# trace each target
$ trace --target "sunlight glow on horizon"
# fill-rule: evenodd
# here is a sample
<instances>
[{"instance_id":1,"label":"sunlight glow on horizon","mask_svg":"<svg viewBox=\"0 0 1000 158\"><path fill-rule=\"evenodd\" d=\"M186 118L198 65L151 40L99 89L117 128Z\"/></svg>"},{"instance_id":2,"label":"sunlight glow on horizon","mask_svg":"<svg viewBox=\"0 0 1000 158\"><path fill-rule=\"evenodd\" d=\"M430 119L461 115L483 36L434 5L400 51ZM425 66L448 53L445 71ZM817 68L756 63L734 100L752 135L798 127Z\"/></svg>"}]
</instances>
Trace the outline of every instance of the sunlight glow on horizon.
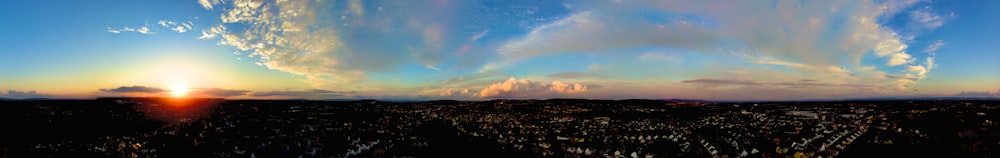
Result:
<instances>
[{"instance_id":1,"label":"sunlight glow on horizon","mask_svg":"<svg viewBox=\"0 0 1000 158\"><path fill-rule=\"evenodd\" d=\"M185 97L187 94L189 90L185 84L181 83L174 83L171 87L171 89L170 90L173 97Z\"/></svg>"}]
</instances>

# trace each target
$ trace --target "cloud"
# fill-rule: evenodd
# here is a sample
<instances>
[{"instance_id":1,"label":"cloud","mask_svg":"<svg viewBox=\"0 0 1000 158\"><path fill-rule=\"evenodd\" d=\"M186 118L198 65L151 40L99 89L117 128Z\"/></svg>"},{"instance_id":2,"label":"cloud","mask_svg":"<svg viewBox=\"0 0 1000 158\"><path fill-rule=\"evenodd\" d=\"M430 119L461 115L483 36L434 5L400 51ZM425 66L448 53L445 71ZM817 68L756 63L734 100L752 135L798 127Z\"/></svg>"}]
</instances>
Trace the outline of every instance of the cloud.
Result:
<instances>
[{"instance_id":1,"label":"cloud","mask_svg":"<svg viewBox=\"0 0 1000 158\"><path fill-rule=\"evenodd\" d=\"M203 7L206 9L211 10L214 8L213 6L221 3L223 1L219 0L198 0L198 3Z\"/></svg>"},{"instance_id":2,"label":"cloud","mask_svg":"<svg viewBox=\"0 0 1000 158\"><path fill-rule=\"evenodd\" d=\"M501 67L519 59L544 54L580 52L593 52L604 49L643 46L661 46L708 52L715 50L707 48L740 49L751 49L777 57L791 59L826 67L860 57L875 48L878 55L899 53L906 46L895 32L877 23L879 19L887 17L915 3L910 1L812 1L800 3L796 1L777 1L773 4L748 1L708 1L704 2L678 1L659 1L608 3L595 1L591 4L576 5L584 10L552 23L536 27L527 35L508 42L497 50L499 54L513 60L497 62L487 65L484 69ZM652 15L642 13L651 11L657 13Z\"/></svg>"},{"instance_id":3,"label":"cloud","mask_svg":"<svg viewBox=\"0 0 1000 158\"><path fill-rule=\"evenodd\" d=\"M929 57L925 58L925 66L928 71L929 71L937 66L934 61L934 57Z\"/></svg>"},{"instance_id":4,"label":"cloud","mask_svg":"<svg viewBox=\"0 0 1000 158\"><path fill-rule=\"evenodd\" d=\"M0 97L21 98L49 98L56 97L55 95L39 93L35 91L26 91L8 90L6 95L1 95L0 96ZM0 92L0 94L2 94L2 92Z\"/></svg>"},{"instance_id":5,"label":"cloud","mask_svg":"<svg viewBox=\"0 0 1000 158\"><path fill-rule=\"evenodd\" d=\"M765 58L755 61L759 64L776 65L794 68L798 69L803 70L818 72L842 73L851 73L847 70L845 68L833 66L822 67L820 66L801 64L803 63L797 63L779 60L771 58Z\"/></svg>"},{"instance_id":6,"label":"cloud","mask_svg":"<svg viewBox=\"0 0 1000 158\"><path fill-rule=\"evenodd\" d=\"M910 55L906 53L895 53L893 54L892 54L887 62L887 65L890 66L896 66L906 64L913 62L913 57Z\"/></svg>"},{"instance_id":7,"label":"cloud","mask_svg":"<svg viewBox=\"0 0 1000 158\"><path fill-rule=\"evenodd\" d=\"M164 27L169 27L173 25L176 25L176 23L171 21L161 20L156 23Z\"/></svg>"},{"instance_id":8,"label":"cloud","mask_svg":"<svg viewBox=\"0 0 1000 158\"><path fill-rule=\"evenodd\" d=\"M639 55L639 59L643 60L647 60L664 61L673 62L682 61L683 58L679 56L668 54L657 52L648 52Z\"/></svg>"},{"instance_id":9,"label":"cloud","mask_svg":"<svg viewBox=\"0 0 1000 158\"><path fill-rule=\"evenodd\" d=\"M498 71L486 71L488 72L483 72L470 74L461 76L458 76L446 79L441 81L440 84L446 85L464 83L466 82L480 80L503 75L507 75L509 74Z\"/></svg>"},{"instance_id":10,"label":"cloud","mask_svg":"<svg viewBox=\"0 0 1000 158\"><path fill-rule=\"evenodd\" d=\"M257 97L267 97L271 96L286 97L306 97L310 98L319 97L330 97L345 96L351 94L356 94L356 91L334 91L318 89L311 89L313 90L291 91L277 91L255 92L250 95Z\"/></svg>"},{"instance_id":11,"label":"cloud","mask_svg":"<svg viewBox=\"0 0 1000 158\"><path fill-rule=\"evenodd\" d=\"M483 31L476 34L471 37L470 36L470 40L474 41L478 41L478 40L486 35L490 32L490 29L485 29L487 30L483 30Z\"/></svg>"},{"instance_id":12,"label":"cloud","mask_svg":"<svg viewBox=\"0 0 1000 158\"><path fill-rule=\"evenodd\" d=\"M139 86L124 86L120 87L111 89L100 89L99 91L103 92L112 93L157 93L166 92L166 90L158 88L153 87Z\"/></svg>"},{"instance_id":13,"label":"cloud","mask_svg":"<svg viewBox=\"0 0 1000 158\"><path fill-rule=\"evenodd\" d=\"M594 71L598 70L602 70L608 67L608 65L601 66L603 65L600 64L591 64L587 66L588 70Z\"/></svg>"},{"instance_id":14,"label":"cloud","mask_svg":"<svg viewBox=\"0 0 1000 158\"><path fill-rule=\"evenodd\" d=\"M431 65L425 65L426 68L434 70L440 71L441 69Z\"/></svg>"},{"instance_id":15,"label":"cloud","mask_svg":"<svg viewBox=\"0 0 1000 158\"><path fill-rule=\"evenodd\" d=\"M914 10L910 12L911 24L912 25L927 29L935 29L942 26L945 22L946 18L934 13L934 10L930 6L926 6L919 9Z\"/></svg>"},{"instance_id":16,"label":"cloud","mask_svg":"<svg viewBox=\"0 0 1000 158\"><path fill-rule=\"evenodd\" d=\"M929 52L927 53L934 52L938 52L936 51L945 45L945 44L942 40L938 40L934 42L926 47L923 51L924 52Z\"/></svg>"},{"instance_id":17,"label":"cloud","mask_svg":"<svg viewBox=\"0 0 1000 158\"><path fill-rule=\"evenodd\" d=\"M108 30L109 33L117 34L122 32L124 30L122 29L116 29L109 27ZM126 29L130 29L128 28L123 28Z\"/></svg>"},{"instance_id":18,"label":"cloud","mask_svg":"<svg viewBox=\"0 0 1000 158\"><path fill-rule=\"evenodd\" d=\"M219 35L223 34L227 34L226 29L223 25L217 25L215 26L209 27L208 29L204 30L202 30L202 35L198 38L201 39L210 39L214 38Z\"/></svg>"},{"instance_id":19,"label":"cloud","mask_svg":"<svg viewBox=\"0 0 1000 158\"><path fill-rule=\"evenodd\" d=\"M217 88L199 88L197 89L192 89L190 93L191 93L191 96L208 97L230 97L243 96L251 92L247 90L233 90Z\"/></svg>"},{"instance_id":20,"label":"cloud","mask_svg":"<svg viewBox=\"0 0 1000 158\"><path fill-rule=\"evenodd\" d=\"M110 33L117 34L124 32L135 32L137 33L150 35L155 33L150 30L148 26L142 26L138 28L123 27L119 28L113 28L109 27L107 31Z\"/></svg>"},{"instance_id":21,"label":"cloud","mask_svg":"<svg viewBox=\"0 0 1000 158\"><path fill-rule=\"evenodd\" d=\"M991 93L987 91L965 91L957 94L954 96L965 97L993 97L996 95Z\"/></svg>"},{"instance_id":22,"label":"cloud","mask_svg":"<svg viewBox=\"0 0 1000 158\"><path fill-rule=\"evenodd\" d=\"M876 86L874 85L852 84L821 83L814 80L803 80L788 82L759 82L750 80L732 79L699 78L697 79L693 79L681 81L681 83L694 84L699 84L707 87L730 86L743 86L758 87L762 86L767 87L773 87L777 86L791 88L799 88L822 87L838 87L861 88L871 88Z\"/></svg>"},{"instance_id":23,"label":"cloud","mask_svg":"<svg viewBox=\"0 0 1000 158\"><path fill-rule=\"evenodd\" d=\"M583 11L571 15L560 20L534 28L525 36L509 41L496 50L499 54L507 59L487 64L482 70L488 70L500 68L526 58L547 54L582 52L591 52L619 47L652 45L667 46L674 46L682 48L699 49L707 47L717 39L714 34L703 28L680 24L667 28L662 25L643 25L648 23L638 16L628 16L622 17L610 16L590 11Z\"/></svg>"},{"instance_id":24,"label":"cloud","mask_svg":"<svg viewBox=\"0 0 1000 158\"><path fill-rule=\"evenodd\" d=\"M558 81L553 81L549 86L549 91L568 94L575 93L586 92L588 91L588 87L580 84L578 83L568 84L570 83L565 83Z\"/></svg>"},{"instance_id":25,"label":"cloud","mask_svg":"<svg viewBox=\"0 0 1000 158\"><path fill-rule=\"evenodd\" d=\"M364 73L360 69L365 67L351 67L353 60L344 60L338 56L349 56L337 30L333 27L320 27L328 26L329 21L320 21L318 6L310 1L283 1L279 3L265 3L260 1L242 0L235 0L230 3L222 14L220 20L226 25L217 25L202 31L201 39L209 39L215 37L221 37L219 45L232 46L242 51L249 52L251 57L259 57L256 64L268 68L305 76L309 81L318 83L353 81L365 77ZM239 26L239 31L226 26ZM372 60L358 60L362 61L374 61Z\"/></svg>"},{"instance_id":26,"label":"cloud","mask_svg":"<svg viewBox=\"0 0 1000 158\"><path fill-rule=\"evenodd\" d=\"M548 77L556 78L569 79L578 78L597 77L603 77L603 75L593 73L575 72L563 72L559 73L549 74Z\"/></svg>"},{"instance_id":27,"label":"cloud","mask_svg":"<svg viewBox=\"0 0 1000 158\"><path fill-rule=\"evenodd\" d=\"M416 62L422 65L437 65L442 59L447 57L445 52L454 50L457 46L468 42L470 36L447 32L458 28L459 22L468 18L465 13L475 11L462 9L459 4L479 4L470 2L456 1L445 3L431 3L403 1L394 1L387 3L354 0L346 2L326 1L286 1L268 2L245 0L225 1L211 8L222 11L218 20L222 23L202 30L201 39L219 38L219 45L233 47L239 50L239 54L246 54L259 65L271 69L303 76L316 87L358 87L342 85L359 84L371 73L396 71L399 65L409 62ZM366 10L369 6L376 6L386 9ZM399 52L411 52L410 56L400 55Z\"/></svg>"},{"instance_id":28,"label":"cloud","mask_svg":"<svg viewBox=\"0 0 1000 158\"><path fill-rule=\"evenodd\" d=\"M904 77L895 80L896 88L898 90L902 90L907 89L907 86L917 83L917 81L924 79L927 75L929 73L937 66L934 61L934 52L929 52L929 56L925 58L925 59L922 65L908 65L904 71L905 72ZM911 60L906 63L912 62Z\"/></svg>"},{"instance_id":29,"label":"cloud","mask_svg":"<svg viewBox=\"0 0 1000 158\"><path fill-rule=\"evenodd\" d=\"M143 34L154 34L155 32L150 31L148 27L144 26L142 27L141 27L135 30L135 32Z\"/></svg>"},{"instance_id":30,"label":"cloud","mask_svg":"<svg viewBox=\"0 0 1000 158\"><path fill-rule=\"evenodd\" d=\"M533 97L535 98L547 96L559 96L569 94L588 92L587 86L577 83L569 84L571 83L565 83L558 81L554 81L551 83L541 83L523 79L519 80L513 77L512 77L507 80L499 83L495 83L483 89L479 93L481 98L516 98Z\"/></svg>"},{"instance_id":31,"label":"cloud","mask_svg":"<svg viewBox=\"0 0 1000 158\"><path fill-rule=\"evenodd\" d=\"M461 89L465 89L479 87L504 80L500 76L506 76L510 74L498 71L488 71L486 72L481 72L458 76L456 76L442 80L436 83L419 86L411 89L424 92L423 94L431 95L436 94L443 93L447 91L456 91Z\"/></svg>"},{"instance_id":32,"label":"cloud","mask_svg":"<svg viewBox=\"0 0 1000 158\"><path fill-rule=\"evenodd\" d=\"M736 80L718 79L704 78L700 78L698 79L685 80L681 82L684 83L692 83L696 84L715 85L759 85L760 83L748 80Z\"/></svg>"},{"instance_id":33,"label":"cloud","mask_svg":"<svg viewBox=\"0 0 1000 158\"><path fill-rule=\"evenodd\" d=\"M457 90L453 90L449 89L444 91L439 94L440 97L457 98L464 98L475 97L479 94L468 89Z\"/></svg>"},{"instance_id":34,"label":"cloud","mask_svg":"<svg viewBox=\"0 0 1000 158\"><path fill-rule=\"evenodd\" d=\"M916 61L926 60L933 61L932 57L915 56L907 52L909 44L917 34L904 34L885 24L900 13L908 13L917 0L883 1L778 1L772 3L761 3L754 1L668 1L623 1L619 2L589 1L572 5L572 13L557 20L534 27L525 35L511 39L495 50L502 59L485 64L480 70L490 70L505 67L533 57L552 54L581 53L627 52L605 50L628 50L632 48L663 47L683 50L683 52L721 53L736 51L752 52L754 57L744 58L751 63L781 66L804 70L809 77L836 77L830 81L839 84L851 84L868 85L874 83L893 85L896 81L884 78L885 74L875 67L862 63L869 53L885 62L883 67L907 67L917 65ZM640 57L655 58L657 54L643 53ZM901 75L912 73L913 78L919 78L917 73L905 71ZM915 84L916 80L906 80L907 84ZM881 81L869 81L864 79L878 79ZM922 10L930 15L938 15Z\"/></svg>"},{"instance_id":35,"label":"cloud","mask_svg":"<svg viewBox=\"0 0 1000 158\"><path fill-rule=\"evenodd\" d=\"M185 23L180 23L172 21L165 20L161 20L156 23L163 27L175 31L179 33L183 33L191 29L192 29L193 24L191 21L183 22Z\"/></svg>"},{"instance_id":36,"label":"cloud","mask_svg":"<svg viewBox=\"0 0 1000 158\"><path fill-rule=\"evenodd\" d=\"M926 67L917 65L912 65L914 66L908 66L907 69L910 72L917 74L916 78L919 80L924 78L927 72L929 72L929 71Z\"/></svg>"}]
</instances>

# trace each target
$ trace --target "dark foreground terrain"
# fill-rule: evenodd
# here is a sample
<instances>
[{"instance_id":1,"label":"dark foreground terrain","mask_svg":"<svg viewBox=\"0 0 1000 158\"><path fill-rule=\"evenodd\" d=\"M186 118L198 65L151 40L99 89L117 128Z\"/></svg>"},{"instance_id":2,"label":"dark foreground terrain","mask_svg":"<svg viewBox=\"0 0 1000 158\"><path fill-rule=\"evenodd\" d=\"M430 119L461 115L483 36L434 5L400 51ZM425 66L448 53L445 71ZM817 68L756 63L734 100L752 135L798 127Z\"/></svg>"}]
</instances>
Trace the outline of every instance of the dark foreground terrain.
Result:
<instances>
[{"instance_id":1,"label":"dark foreground terrain","mask_svg":"<svg viewBox=\"0 0 1000 158\"><path fill-rule=\"evenodd\" d=\"M292 101L144 98L103 98L94 100L0 101L0 156L5 157L614 157L901 157L1000 157L1000 133L996 121L1000 120L997 101L915 101L720 103L676 100L500 100L477 102L444 101L424 102L338 101Z\"/></svg>"}]
</instances>

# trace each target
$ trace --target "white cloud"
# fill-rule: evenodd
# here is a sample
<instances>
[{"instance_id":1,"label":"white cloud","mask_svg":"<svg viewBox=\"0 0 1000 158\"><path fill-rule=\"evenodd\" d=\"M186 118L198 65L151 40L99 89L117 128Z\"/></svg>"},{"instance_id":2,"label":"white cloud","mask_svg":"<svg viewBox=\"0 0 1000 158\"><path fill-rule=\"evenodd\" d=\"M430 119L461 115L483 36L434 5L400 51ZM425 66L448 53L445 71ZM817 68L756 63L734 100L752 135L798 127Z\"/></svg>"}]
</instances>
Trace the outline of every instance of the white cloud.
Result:
<instances>
[{"instance_id":1,"label":"white cloud","mask_svg":"<svg viewBox=\"0 0 1000 158\"><path fill-rule=\"evenodd\" d=\"M554 81L551 83L545 83L535 82L524 79L518 79L511 77L509 79L499 83L492 84L479 92L479 97L486 98L517 98L532 97L536 98L543 97L550 97L570 94L587 92L588 90L587 86L577 83L566 83L558 81Z\"/></svg>"},{"instance_id":2,"label":"white cloud","mask_svg":"<svg viewBox=\"0 0 1000 158\"><path fill-rule=\"evenodd\" d=\"M483 31L476 34L469 38L471 39L469 40L476 41L488 34L490 31L490 29L486 29L484 30Z\"/></svg>"},{"instance_id":3,"label":"white cloud","mask_svg":"<svg viewBox=\"0 0 1000 158\"><path fill-rule=\"evenodd\" d=\"M429 69L436 70L440 71L441 69L431 65L425 65L425 67Z\"/></svg>"},{"instance_id":4,"label":"white cloud","mask_svg":"<svg viewBox=\"0 0 1000 158\"><path fill-rule=\"evenodd\" d=\"M936 52L939 49L945 45L945 44L942 40L938 40L934 42L926 47L923 51L924 52L928 52L928 53L932 52Z\"/></svg>"},{"instance_id":5,"label":"white cloud","mask_svg":"<svg viewBox=\"0 0 1000 158\"><path fill-rule=\"evenodd\" d=\"M352 66L351 61L346 61L338 56L351 55L346 51L335 27L317 27L320 23L324 23L317 14L320 10L319 6L310 1L280 1L272 3L250 0L234 0L219 19L227 25L241 25L240 30L232 30L224 25L217 25L202 31L201 39L210 39L216 37L221 37L219 44L234 47L242 51L248 52L251 57L259 57L257 64L268 68L305 76L307 80L319 86L330 83L353 81L365 77L364 72L358 69L369 64L357 64L361 66Z\"/></svg>"},{"instance_id":6,"label":"white cloud","mask_svg":"<svg viewBox=\"0 0 1000 158\"><path fill-rule=\"evenodd\" d=\"M935 13L930 7L931 6L927 6L922 8L914 10L910 12L911 24L920 27L928 29L935 29L943 25L945 21L945 18Z\"/></svg>"},{"instance_id":7,"label":"white cloud","mask_svg":"<svg viewBox=\"0 0 1000 158\"><path fill-rule=\"evenodd\" d=\"M217 25L211 27L206 30L202 30L202 35L198 38L201 39L210 39L214 38L219 35L227 33L226 31L226 27L222 25Z\"/></svg>"},{"instance_id":8,"label":"white cloud","mask_svg":"<svg viewBox=\"0 0 1000 158\"><path fill-rule=\"evenodd\" d=\"M187 28L186 28L182 26L176 26L170 29L176 31L179 33L183 33L187 31Z\"/></svg>"},{"instance_id":9,"label":"white cloud","mask_svg":"<svg viewBox=\"0 0 1000 158\"><path fill-rule=\"evenodd\" d=\"M214 8L213 6L222 2L221 0L198 0L198 3L203 7L206 9L211 10Z\"/></svg>"},{"instance_id":10,"label":"white cloud","mask_svg":"<svg viewBox=\"0 0 1000 158\"><path fill-rule=\"evenodd\" d=\"M109 33L117 34L128 29L130 29L126 27L121 29L116 29L109 27L108 30Z\"/></svg>"},{"instance_id":11,"label":"white cloud","mask_svg":"<svg viewBox=\"0 0 1000 158\"><path fill-rule=\"evenodd\" d=\"M843 68L834 66L823 67L819 66L808 65L804 64L778 60L768 58L768 59L761 60L755 61L759 64L777 65L782 66L794 68L804 70L824 71L833 72L845 73L849 72L849 71Z\"/></svg>"},{"instance_id":12,"label":"white cloud","mask_svg":"<svg viewBox=\"0 0 1000 158\"><path fill-rule=\"evenodd\" d=\"M908 54L903 52L898 52L900 53L896 53L892 54L887 62L887 66L894 66L911 63L914 60L912 56Z\"/></svg>"},{"instance_id":13,"label":"white cloud","mask_svg":"<svg viewBox=\"0 0 1000 158\"><path fill-rule=\"evenodd\" d=\"M172 25L176 25L176 23L171 21L161 20L156 23L164 27L171 27Z\"/></svg>"},{"instance_id":14,"label":"white cloud","mask_svg":"<svg viewBox=\"0 0 1000 158\"><path fill-rule=\"evenodd\" d=\"M553 92L562 93L568 93L566 94L573 93L577 93L589 91L587 87L578 83L569 84L558 81L553 81L549 86L549 90Z\"/></svg>"},{"instance_id":15,"label":"white cloud","mask_svg":"<svg viewBox=\"0 0 1000 158\"><path fill-rule=\"evenodd\" d=\"M923 65L908 65L904 71L905 72L904 77L895 80L896 85L897 85L896 89L901 90L906 89L909 85L917 83L917 81L921 80L927 77L927 74L931 72L936 66L933 55L929 57L926 57L925 61L924 61Z\"/></svg>"},{"instance_id":16,"label":"white cloud","mask_svg":"<svg viewBox=\"0 0 1000 158\"><path fill-rule=\"evenodd\" d=\"M163 27L175 31L179 33L183 33L191 29L193 24L191 21L183 22L185 23L180 23L172 21L165 20L161 20L156 23Z\"/></svg>"},{"instance_id":17,"label":"white cloud","mask_svg":"<svg viewBox=\"0 0 1000 158\"><path fill-rule=\"evenodd\" d=\"M143 34L151 34L156 33L151 31L150 31L148 27L147 26L143 26L135 30L135 32Z\"/></svg>"},{"instance_id":18,"label":"white cloud","mask_svg":"<svg viewBox=\"0 0 1000 158\"><path fill-rule=\"evenodd\" d=\"M915 78L916 77L918 79L923 79L926 75L927 71L928 72L930 71L923 66L915 65L911 66L908 66L907 69L908 71L916 74Z\"/></svg>"},{"instance_id":19,"label":"white cloud","mask_svg":"<svg viewBox=\"0 0 1000 158\"><path fill-rule=\"evenodd\" d=\"M937 65L934 62L934 57L927 57L925 61L926 66L928 71L934 68L936 68Z\"/></svg>"},{"instance_id":20,"label":"white cloud","mask_svg":"<svg viewBox=\"0 0 1000 158\"><path fill-rule=\"evenodd\" d=\"M219 20L222 24L202 29L201 39L219 39L219 45L233 47L249 57L244 59L255 60L258 65L274 70L305 76L307 80L320 88L333 88L360 87L361 81L371 73L376 73L397 71L399 66L409 62L432 66L439 65L441 60L450 57L452 51L458 50L456 45L470 43L468 34L461 34L453 31L465 26L468 18L465 13L474 12L462 7L463 3L472 4L476 3L461 1L453 1L446 4L403 1L382 2L372 1L278 1L235 0L223 2L226 5L212 5L215 10L221 11ZM386 9L378 11L365 9L369 6L380 6ZM480 54L470 54L465 57L483 60ZM468 26L476 28L488 28L485 26ZM410 55L400 55L400 53L410 53ZM338 5L344 7L328 7Z\"/></svg>"},{"instance_id":21,"label":"white cloud","mask_svg":"<svg viewBox=\"0 0 1000 158\"><path fill-rule=\"evenodd\" d=\"M119 28L108 27L108 33L119 34L123 32L133 32L143 34L155 34L156 27L151 28L148 23L142 26L136 27L129 27L127 26ZM182 23L166 20L158 20L155 25L159 25L163 28L166 28L175 31L179 33L183 33L191 29L192 29L193 23L189 21Z\"/></svg>"},{"instance_id":22,"label":"white cloud","mask_svg":"<svg viewBox=\"0 0 1000 158\"><path fill-rule=\"evenodd\" d=\"M904 51L907 47L907 45L903 43L898 39L888 39L890 40L885 40L877 44L874 51L878 57L883 57L887 55L900 53Z\"/></svg>"},{"instance_id":23,"label":"white cloud","mask_svg":"<svg viewBox=\"0 0 1000 158\"><path fill-rule=\"evenodd\" d=\"M479 97L477 96L478 94L474 92L473 92L468 89L457 90L453 90L449 89L450 90L447 90L440 92L439 96L442 97L460 98L464 98Z\"/></svg>"},{"instance_id":24,"label":"white cloud","mask_svg":"<svg viewBox=\"0 0 1000 158\"><path fill-rule=\"evenodd\" d=\"M134 32L142 34L147 34L147 35L156 33L152 31L146 26L142 26L138 28L125 27L119 28L113 28L109 27L107 31L110 33L117 34L124 32Z\"/></svg>"}]
</instances>

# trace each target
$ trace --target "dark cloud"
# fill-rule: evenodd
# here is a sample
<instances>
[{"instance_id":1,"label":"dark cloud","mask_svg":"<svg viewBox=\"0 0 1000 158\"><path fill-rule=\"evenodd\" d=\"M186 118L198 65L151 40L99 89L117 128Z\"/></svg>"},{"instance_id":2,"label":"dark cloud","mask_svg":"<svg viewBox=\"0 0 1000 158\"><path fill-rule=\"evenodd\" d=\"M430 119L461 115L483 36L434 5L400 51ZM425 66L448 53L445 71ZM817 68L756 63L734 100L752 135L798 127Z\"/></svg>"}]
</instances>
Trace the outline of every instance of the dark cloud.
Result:
<instances>
[{"instance_id":1,"label":"dark cloud","mask_svg":"<svg viewBox=\"0 0 1000 158\"><path fill-rule=\"evenodd\" d=\"M334 91L318 89L311 89L313 90L295 91L279 91L257 92L253 93L252 96L260 97L275 96L290 96L294 97L327 96L344 96L347 94L356 94L356 91Z\"/></svg>"},{"instance_id":2,"label":"dark cloud","mask_svg":"<svg viewBox=\"0 0 1000 158\"><path fill-rule=\"evenodd\" d=\"M53 95L38 93L35 91L24 91L8 90L6 96L6 97L17 98L45 98L52 97L55 95ZM5 95L0 95L0 96L4 96Z\"/></svg>"},{"instance_id":3,"label":"dark cloud","mask_svg":"<svg viewBox=\"0 0 1000 158\"><path fill-rule=\"evenodd\" d=\"M234 90L215 88L200 88L202 89L197 89L192 92L193 93L198 94L195 96L204 96L221 97L225 97L242 96L247 94L251 91L245 90Z\"/></svg>"},{"instance_id":4,"label":"dark cloud","mask_svg":"<svg viewBox=\"0 0 1000 158\"><path fill-rule=\"evenodd\" d=\"M966 92L961 92L955 96L964 97L991 97L995 95L987 91L964 91Z\"/></svg>"},{"instance_id":5,"label":"dark cloud","mask_svg":"<svg viewBox=\"0 0 1000 158\"><path fill-rule=\"evenodd\" d=\"M809 79L803 79L799 81L802 82L815 82L819 80Z\"/></svg>"},{"instance_id":6,"label":"dark cloud","mask_svg":"<svg viewBox=\"0 0 1000 158\"><path fill-rule=\"evenodd\" d=\"M556 78L568 79L577 78L596 77L603 77L603 75L593 73L575 72L564 72L560 73L557 73L548 75L549 77Z\"/></svg>"},{"instance_id":7,"label":"dark cloud","mask_svg":"<svg viewBox=\"0 0 1000 158\"><path fill-rule=\"evenodd\" d=\"M166 90L158 88L153 87L139 86L123 86L118 88L110 89L100 89L101 92L116 93L156 93L165 92Z\"/></svg>"}]
</instances>

